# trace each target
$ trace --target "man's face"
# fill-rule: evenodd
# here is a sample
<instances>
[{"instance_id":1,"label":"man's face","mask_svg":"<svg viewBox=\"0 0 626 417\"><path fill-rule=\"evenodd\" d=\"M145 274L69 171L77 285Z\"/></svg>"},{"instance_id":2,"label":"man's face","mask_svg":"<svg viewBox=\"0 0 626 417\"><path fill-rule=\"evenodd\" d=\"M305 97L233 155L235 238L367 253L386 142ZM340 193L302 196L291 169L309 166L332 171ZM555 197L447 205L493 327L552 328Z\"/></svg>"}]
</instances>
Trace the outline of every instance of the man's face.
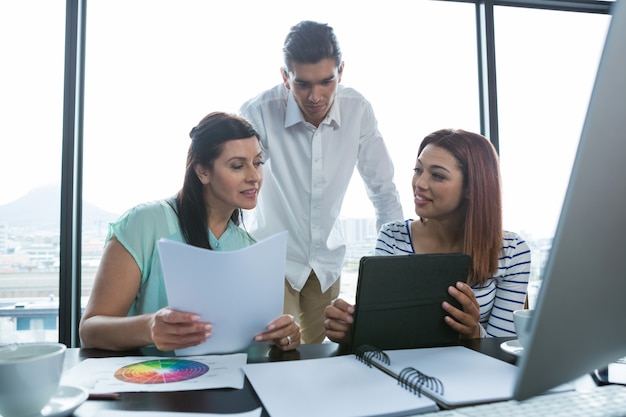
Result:
<instances>
[{"instance_id":1,"label":"man's face","mask_svg":"<svg viewBox=\"0 0 626 417\"><path fill-rule=\"evenodd\" d=\"M292 63L291 70L287 73L283 70L283 79L285 87L292 91L293 96L301 111L306 121L317 127L325 117L334 102L337 87L341 80L341 76L343 68L343 61L338 69L335 59L324 59L314 64L308 64Z\"/></svg>"}]
</instances>

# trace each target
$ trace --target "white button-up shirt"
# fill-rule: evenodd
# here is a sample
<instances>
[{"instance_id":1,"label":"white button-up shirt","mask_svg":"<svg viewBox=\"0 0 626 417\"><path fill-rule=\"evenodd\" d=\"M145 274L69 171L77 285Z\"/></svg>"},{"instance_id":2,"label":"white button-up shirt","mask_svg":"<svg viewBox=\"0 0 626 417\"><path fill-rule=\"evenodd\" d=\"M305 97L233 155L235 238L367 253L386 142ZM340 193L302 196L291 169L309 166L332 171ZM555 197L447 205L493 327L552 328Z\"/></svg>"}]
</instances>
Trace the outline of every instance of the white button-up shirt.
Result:
<instances>
[{"instance_id":1,"label":"white button-up shirt","mask_svg":"<svg viewBox=\"0 0 626 417\"><path fill-rule=\"evenodd\" d=\"M295 290L300 291L306 282L311 270L315 271L324 292L337 280L341 272L346 246L338 218L346 191L356 166L365 184L367 193L375 208L378 229L385 222L404 219L398 192L393 182L394 168L380 132L371 104L356 90L339 85L334 103L326 117L318 127L306 122L289 90L281 84L244 103L240 113L251 122L259 133L266 160L264 167L264 182L254 214L255 222L251 231L258 240L285 230L289 232L286 265L286 277Z\"/></svg>"}]
</instances>

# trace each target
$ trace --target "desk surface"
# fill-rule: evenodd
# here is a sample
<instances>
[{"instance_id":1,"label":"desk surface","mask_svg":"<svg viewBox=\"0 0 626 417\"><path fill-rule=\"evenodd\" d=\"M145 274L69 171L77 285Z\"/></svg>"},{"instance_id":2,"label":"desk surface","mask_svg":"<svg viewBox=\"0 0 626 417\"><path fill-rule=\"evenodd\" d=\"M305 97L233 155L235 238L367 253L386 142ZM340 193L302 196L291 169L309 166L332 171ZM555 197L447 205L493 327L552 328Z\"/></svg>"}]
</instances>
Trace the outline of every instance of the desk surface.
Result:
<instances>
[{"instance_id":1,"label":"desk surface","mask_svg":"<svg viewBox=\"0 0 626 417\"><path fill-rule=\"evenodd\" d=\"M114 400L89 400L84 403L73 414L78 417L93 417L99 409L113 409L135 411L167 411L190 412L219 413L238 413L252 410L263 406L246 377L243 389L216 389L196 391L124 393L120 399ZM334 343L301 345L297 350L289 352L281 352L266 346L257 346L247 351L249 363L269 362L276 361L309 359L333 356L341 353L339 346ZM500 349L500 343L512 338L491 338L463 341L462 345L496 358L515 364L516 357ZM66 370L86 358L135 355L142 354L137 352L112 352L100 350L75 348L68 349L65 362ZM143 352L143 354L151 355L156 352ZM264 410L262 416L269 417Z\"/></svg>"}]
</instances>

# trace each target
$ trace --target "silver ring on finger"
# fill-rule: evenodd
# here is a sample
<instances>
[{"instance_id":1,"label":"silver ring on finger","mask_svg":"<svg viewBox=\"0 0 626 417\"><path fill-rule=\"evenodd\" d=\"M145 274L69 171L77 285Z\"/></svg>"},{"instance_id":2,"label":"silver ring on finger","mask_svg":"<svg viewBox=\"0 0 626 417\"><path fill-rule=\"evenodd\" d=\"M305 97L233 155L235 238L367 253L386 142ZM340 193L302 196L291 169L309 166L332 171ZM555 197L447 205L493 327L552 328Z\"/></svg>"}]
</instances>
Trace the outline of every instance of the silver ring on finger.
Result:
<instances>
[{"instance_id":1,"label":"silver ring on finger","mask_svg":"<svg viewBox=\"0 0 626 417\"><path fill-rule=\"evenodd\" d=\"M287 340L287 345L290 345L292 342L291 338L288 334L288 336L286 336Z\"/></svg>"}]
</instances>

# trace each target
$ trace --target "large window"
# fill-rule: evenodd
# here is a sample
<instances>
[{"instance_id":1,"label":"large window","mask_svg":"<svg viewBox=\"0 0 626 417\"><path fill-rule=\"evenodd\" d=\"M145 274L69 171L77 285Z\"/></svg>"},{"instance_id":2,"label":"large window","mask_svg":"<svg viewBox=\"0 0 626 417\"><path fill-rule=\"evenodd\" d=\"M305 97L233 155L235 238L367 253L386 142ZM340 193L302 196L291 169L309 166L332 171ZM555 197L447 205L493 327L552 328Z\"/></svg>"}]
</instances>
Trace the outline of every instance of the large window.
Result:
<instances>
[{"instance_id":1,"label":"large window","mask_svg":"<svg viewBox=\"0 0 626 417\"><path fill-rule=\"evenodd\" d=\"M495 10L495 28L500 136L500 150L503 185L505 227L522 234L531 245L533 253L531 280L540 280L542 269L547 258L561 209L607 30L610 16L594 14L498 7ZM531 284L530 293L532 302L534 286Z\"/></svg>"},{"instance_id":2,"label":"large window","mask_svg":"<svg viewBox=\"0 0 626 417\"><path fill-rule=\"evenodd\" d=\"M14 342L37 340L57 341L57 310L59 291L59 228L62 127L65 2L60 0L35 0L26 2L0 2L0 55L2 62L0 73L0 326L0 344Z\"/></svg>"},{"instance_id":3,"label":"large window","mask_svg":"<svg viewBox=\"0 0 626 417\"><path fill-rule=\"evenodd\" d=\"M411 179L418 143L430 131L444 127L479 128L476 44L474 6L466 3L440 2L419 2L409 10L403 1L396 0L381 7L363 2L356 20L352 3L323 2L315 7L284 6L281 1L247 2L245 7L240 2L174 1L92 1L88 6L85 117L84 201L116 215L138 203L173 195L182 184L189 131L206 113L216 110L236 112L244 101L281 81L282 45L290 26L304 19L326 22L335 28L346 65L342 83L360 90L372 103L396 167L396 181L409 217L412 212ZM373 210L357 172L354 177L342 212L351 249L343 280L346 294L353 293L358 258L372 250L376 232ZM105 221L84 225L83 239L95 251L102 246ZM82 276L86 294L93 274L88 272ZM263 12L280 9L281 13Z\"/></svg>"}]
</instances>

